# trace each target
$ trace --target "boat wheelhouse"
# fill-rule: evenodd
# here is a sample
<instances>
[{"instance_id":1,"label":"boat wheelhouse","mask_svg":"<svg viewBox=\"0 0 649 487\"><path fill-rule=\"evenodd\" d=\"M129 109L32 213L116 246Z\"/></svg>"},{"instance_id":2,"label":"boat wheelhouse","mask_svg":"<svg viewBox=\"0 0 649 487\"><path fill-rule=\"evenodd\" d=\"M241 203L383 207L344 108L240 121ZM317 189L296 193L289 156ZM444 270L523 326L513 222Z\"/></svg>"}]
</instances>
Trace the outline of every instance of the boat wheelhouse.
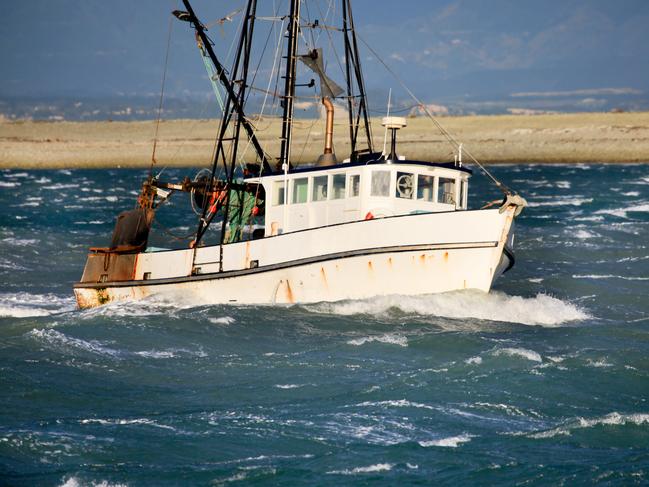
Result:
<instances>
[{"instance_id":1,"label":"boat wheelhouse","mask_svg":"<svg viewBox=\"0 0 649 487\"><path fill-rule=\"evenodd\" d=\"M261 181L267 194L265 236L367 219L382 218L402 215L466 210L468 201L468 180L472 171L449 163L433 163L401 160L393 162L343 164L325 168L314 167L266 177Z\"/></svg>"}]
</instances>

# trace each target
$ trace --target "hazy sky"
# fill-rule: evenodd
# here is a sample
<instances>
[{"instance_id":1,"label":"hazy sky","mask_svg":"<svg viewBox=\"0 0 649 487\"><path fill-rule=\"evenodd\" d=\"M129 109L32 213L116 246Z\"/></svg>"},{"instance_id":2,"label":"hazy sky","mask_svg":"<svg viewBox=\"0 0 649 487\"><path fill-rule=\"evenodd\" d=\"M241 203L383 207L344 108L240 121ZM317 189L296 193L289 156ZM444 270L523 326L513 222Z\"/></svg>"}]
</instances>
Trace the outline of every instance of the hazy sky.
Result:
<instances>
[{"instance_id":1,"label":"hazy sky","mask_svg":"<svg viewBox=\"0 0 649 487\"><path fill-rule=\"evenodd\" d=\"M356 0L353 4L359 33L417 90L444 96L461 96L466 93L508 95L530 92L589 90L585 93L616 95L611 89L646 91L649 87L649 0L414 0ZM10 2L3 0L4 13L0 18L0 96L93 96L158 93L171 11L181 2L166 0L23 0ZM184 23L173 21L169 68L169 94L210 92L209 86L191 33ZM243 0L193 0L198 15L207 23L243 5ZM386 89L394 83L381 67L371 64L372 56L365 50L365 72L369 90ZM210 31L219 51L226 52L237 18L222 31L217 26ZM320 0L307 11L312 19L319 17L318 10L327 10L328 1ZM272 0L260 0L263 9L273 4Z\"/></svg>"}]
</instances>

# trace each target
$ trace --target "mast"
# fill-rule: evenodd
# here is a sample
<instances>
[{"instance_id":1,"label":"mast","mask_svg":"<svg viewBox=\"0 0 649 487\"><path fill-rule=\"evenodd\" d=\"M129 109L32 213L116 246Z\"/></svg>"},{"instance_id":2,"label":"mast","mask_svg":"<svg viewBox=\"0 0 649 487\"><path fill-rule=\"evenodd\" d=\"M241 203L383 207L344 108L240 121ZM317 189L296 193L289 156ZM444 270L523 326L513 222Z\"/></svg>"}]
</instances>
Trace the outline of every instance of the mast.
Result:
<instances>
[{"instance_id":1,"label":"mast","mask_svg":"<svg viewBox=\"0 0 649 487\"><path fill-rule=\"evenodd\" d=\"M295 85L295 79L297 59L297 39L299 32L300 6L301 0L291 0L291 5L287 35L288 41L287 46L284 95L283 102L282 130L280 155L278 165L278 170L285 164L290 165L291 138L294 109Z\"/></svg>"},{"instance_id":2,"label":"mast","mask_svg":"<svg viewBox=\"0 0 649 487\"><path fill-rule=\"evenodd\" d=\"M350 0L342 0L343 33L344 39L348 108L351 151L351 157L353 161L360 152L373 153L371 129L368 113L366 93L362 73ZM367 148L363 150L357 150L361 117L365 130ZM354 79L358 88L358 95L354 95Z\"/></svg>"}]
</instances>

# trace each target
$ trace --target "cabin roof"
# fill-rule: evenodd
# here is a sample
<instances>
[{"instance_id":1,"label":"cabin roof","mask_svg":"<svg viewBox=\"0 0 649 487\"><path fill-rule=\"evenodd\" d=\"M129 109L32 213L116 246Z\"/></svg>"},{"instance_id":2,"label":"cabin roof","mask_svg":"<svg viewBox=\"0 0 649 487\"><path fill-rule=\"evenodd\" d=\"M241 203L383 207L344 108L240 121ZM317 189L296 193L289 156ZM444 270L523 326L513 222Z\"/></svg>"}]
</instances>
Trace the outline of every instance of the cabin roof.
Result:
<instances>
[{"instance_id":1,"label":"cabin roof","mask_svg":"<svg viewBox=\"0 0 649 487\"><path fill-rule=\"evenodd\" d=\"M290 174L314 172L337 169L345 169L355 167L361 167L369 165L384 165L389 162L396 167L400 165L417 165L429 167L437 167L461 171L470 174L474 172L470 169L462 166L458 166L452 162L430 162L411 160L388 161L384 160L377 160L367 162L363 161L359 162L351 162L341 163L329 166L313 166L293 168L289 173ZM283 171L276 171L264 176L273 176L282 175Z\"/></svg>"}]
</instances>

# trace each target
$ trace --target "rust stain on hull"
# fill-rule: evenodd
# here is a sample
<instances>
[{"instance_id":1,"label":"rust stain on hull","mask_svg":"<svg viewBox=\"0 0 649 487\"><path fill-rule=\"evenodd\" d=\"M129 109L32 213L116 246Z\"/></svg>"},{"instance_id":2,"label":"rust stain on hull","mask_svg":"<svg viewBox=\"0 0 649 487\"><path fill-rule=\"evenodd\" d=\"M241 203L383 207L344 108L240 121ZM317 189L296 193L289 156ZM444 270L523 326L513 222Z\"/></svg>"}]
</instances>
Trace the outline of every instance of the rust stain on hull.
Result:
<instances>
[{"instance_id":1,"label":"rust stain on hull","mask_svg":"<svg viewBox=\"0 0 649 487\"><path fill-rule=\"evenodd\" d=\"M295 301L292 290L290 284L289 280L287 278L286 283L286 296L287 302L292 303L292 304L296 302Z\"/></svg>"},{"instance_id":2,"label":"rust stain on hull","mask_svg":"<svg viewBox=\"0 0 649 487\"><path fill-rule=\"evenodd\" d=\"M105 288L98 288L100 289L75 290L75 295L79 309L86 309L101 306L112 301L111 296Z\"/></svg>"},{"instance_id":3,"label":"rust stain on hull","mask_svg":"<svg viewBox=\"0 0 649 487\"><path fill-rule=\"evenodd\" d=\"M321 267L320 271L320 275L324 285L325 289L329 290L328 289L328 282L325 270L324 271L324 267Z\"/></svg>"}]
</instances>

